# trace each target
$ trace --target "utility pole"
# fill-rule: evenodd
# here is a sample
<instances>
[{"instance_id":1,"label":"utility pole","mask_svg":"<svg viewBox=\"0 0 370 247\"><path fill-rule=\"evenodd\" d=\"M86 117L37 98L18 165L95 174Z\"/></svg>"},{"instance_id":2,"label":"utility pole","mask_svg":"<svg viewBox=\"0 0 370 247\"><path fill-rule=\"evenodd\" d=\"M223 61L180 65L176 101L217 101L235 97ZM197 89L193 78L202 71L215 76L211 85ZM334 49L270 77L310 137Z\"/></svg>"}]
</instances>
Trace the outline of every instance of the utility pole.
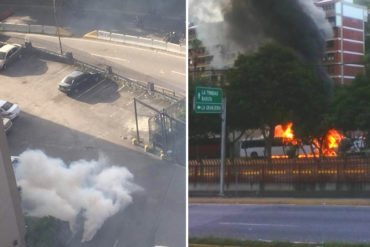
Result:
<instances>
[{"instance_id":1,"label":"utility pole","mask_svg":"<svg viewBox=\"0 0 370 247\"><path fill-rule=\"evenodd\" d=\"M221 117L222 124L221 137L221 155L220 174L220 196L223 196L224 194L224 177L225 157L225 153L226 133L226 107L227 101L226 103L226 98L223 98L222 110Z\"/></svg>"},{"instance_id":2,"label":"utility pole","mask_svg":"<svg viewBox=\"0 0 370 247\"><path fill-rule=\"evenodd\" d=\"M57 30L57 34L59 42L60 52L62 56L63 54L63 53L61 41L59 30L59 26L57 21L56 12L56 0L53 0L53 6L54 12L53 10L54 14L55 23Z\"/></svg>"}]
</instances>

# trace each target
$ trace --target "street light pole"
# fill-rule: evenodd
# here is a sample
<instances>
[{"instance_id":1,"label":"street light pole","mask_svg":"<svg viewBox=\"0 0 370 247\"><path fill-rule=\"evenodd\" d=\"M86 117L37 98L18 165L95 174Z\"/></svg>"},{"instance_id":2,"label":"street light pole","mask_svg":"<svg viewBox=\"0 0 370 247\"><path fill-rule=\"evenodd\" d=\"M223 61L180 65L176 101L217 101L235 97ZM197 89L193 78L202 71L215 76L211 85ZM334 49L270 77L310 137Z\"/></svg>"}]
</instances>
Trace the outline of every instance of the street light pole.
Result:
<instances>
[{"instance_id":1,"label":"street light pole","mask_svg":"<svg viewBox=\"0 0 370 247\"><path fill-rule=\"evenodd\" d=\"M54 14L55 23L57 30L57 34L59 42L60 52L62 56L63 54L62 46L59 30L59 26L57 21L56 12L56 0L53 0L53 6L54 12L53 10Z\"/></svg>"}]
</instances>

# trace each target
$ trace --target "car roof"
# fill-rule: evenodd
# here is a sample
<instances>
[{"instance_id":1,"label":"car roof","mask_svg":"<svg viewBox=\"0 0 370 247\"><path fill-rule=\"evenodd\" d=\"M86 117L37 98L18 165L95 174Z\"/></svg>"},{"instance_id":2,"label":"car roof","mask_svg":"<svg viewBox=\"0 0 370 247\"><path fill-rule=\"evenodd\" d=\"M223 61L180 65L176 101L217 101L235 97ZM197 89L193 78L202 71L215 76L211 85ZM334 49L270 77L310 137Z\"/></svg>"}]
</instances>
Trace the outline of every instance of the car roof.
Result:
<instances>
[{"instance_id":1,"label":"car roof","mask_svg":"<svg viewBox=\"0 0 370 247\"><path fill-rule=\"evenodd\" d=\"M69 77L77 77L81 75L87 73L85 72L78 71L74 71L67 76Z\"/></svg>"},{"instance_id":2,"label":"car roof","mask_svg":"<svg viewBox=\"0 0 370 247\"><path fill-rule=\"evenodd\" d=\"M0 52L7 52L11 50L13 48L18 46L16 45L7 44L5 45L0 48Z\"/></svg>"},{"instance_id":3,"label":"car roof","mask_svg":"<svg viewBox=\"0 0 370 247\"><path fill-rule=\"evenodd\" d=\"M8 101L1 100L0 98L0 107L6 103Z\"/></svg>"}]
</instances>

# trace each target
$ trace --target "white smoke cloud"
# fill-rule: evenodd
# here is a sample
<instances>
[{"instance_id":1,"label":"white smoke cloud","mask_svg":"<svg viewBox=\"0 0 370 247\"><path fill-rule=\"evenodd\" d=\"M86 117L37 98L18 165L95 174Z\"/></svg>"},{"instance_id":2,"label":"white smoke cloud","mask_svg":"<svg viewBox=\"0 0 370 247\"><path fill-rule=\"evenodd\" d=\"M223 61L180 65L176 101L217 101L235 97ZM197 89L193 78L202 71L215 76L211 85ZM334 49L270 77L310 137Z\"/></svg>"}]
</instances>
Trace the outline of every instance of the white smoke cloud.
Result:
<instances>
[{"instance_id":1,"label":"white smoke cloud","mask_svg":"<svg viewBox=\"0 0 370 247\"><path fill-rule=\"evenodd\" d=\"M102 156L97 160L87 161L83 160L72 162L68 167L61 159L51 158L39 150L28 150L21 154L15 170L17 183L22 189L22 202L24 210L28 215L37 217L52 216L61 220L69 222L70 227L72 232L76 232L77 222L78 215L82 215L85 220L84 223L82 242L91 240L107 218L111 217L119 211L133 202L132 193L143 189L132 182L134 177L125 167L120 167L114 166L108 167L108 160Z\"/></svg>"},{"instance_id":2,"label":"white smoke cloud","mask_svg":"<svg viewBox=\"0 0 370 247\"><path fill-rule=\"evenodd\" d=\"M223 13L222 8L226 7L228 2L227 0L189 0L189 19L190 21L199 23L200 22L210 23L219 22L223 21Z\"/></svg>"}]
</instances>

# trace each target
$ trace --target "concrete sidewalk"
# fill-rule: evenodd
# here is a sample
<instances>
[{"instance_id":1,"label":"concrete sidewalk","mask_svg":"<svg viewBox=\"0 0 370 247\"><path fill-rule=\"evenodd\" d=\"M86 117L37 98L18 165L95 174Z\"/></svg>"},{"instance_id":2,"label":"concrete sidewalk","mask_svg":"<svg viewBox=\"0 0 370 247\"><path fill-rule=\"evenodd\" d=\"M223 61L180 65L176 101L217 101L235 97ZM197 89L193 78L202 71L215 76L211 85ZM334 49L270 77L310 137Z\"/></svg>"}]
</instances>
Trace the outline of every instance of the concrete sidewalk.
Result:
<instances>
[{"instance_id":1,"label":"concrete sidewalk","mask_svg":"<svg viewBox=\"0 0 370 247\"><path fill-rule=\"evenodd\" d=\"M340 205L355 206L370 206L370 199L353 199L349 198L337 199L329 199L303 198L305 199L297 198L249 198L251 197L245 198L237 198L205 197L190 197L189 200L189 204L264 204L268 205L271 204L278 204L285 205L283 204L300 205L335 205L342 206Z\"/></svg>"}]
</instances>

